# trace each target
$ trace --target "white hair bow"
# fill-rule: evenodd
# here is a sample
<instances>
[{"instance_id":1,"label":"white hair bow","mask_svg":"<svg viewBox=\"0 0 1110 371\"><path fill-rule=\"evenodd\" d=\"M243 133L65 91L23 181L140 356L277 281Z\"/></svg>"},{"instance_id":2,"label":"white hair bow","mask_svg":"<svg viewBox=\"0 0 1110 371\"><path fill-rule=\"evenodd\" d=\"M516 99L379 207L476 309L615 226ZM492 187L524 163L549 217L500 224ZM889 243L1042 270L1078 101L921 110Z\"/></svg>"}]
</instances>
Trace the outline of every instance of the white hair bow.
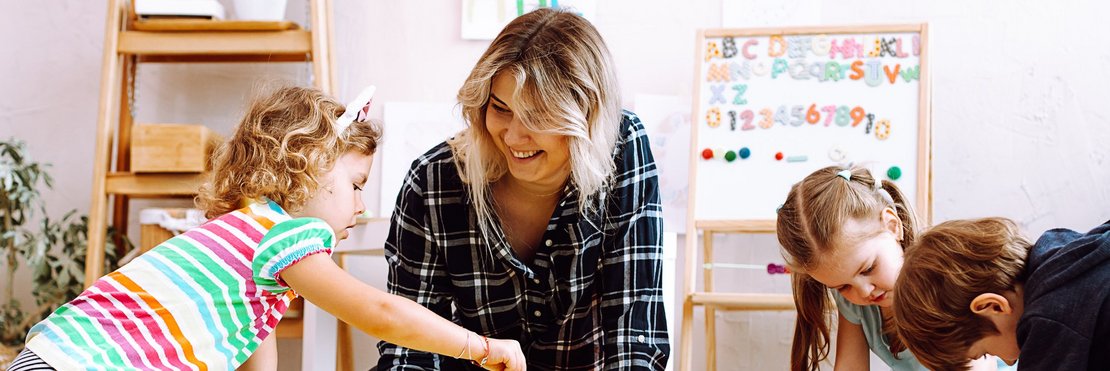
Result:
<instances>
[{"instance_id":1,"label":"white hair bow","mask_svg":"<svg viewBox=\"0 0 1110 371\"><path fill-rule=\"evenodd\" d=\"M356 122L364 122L368 117L368 112L371 106L373 94L375 93L376 87L372 85L365 88L354 100L347 104L345 111L336 121L339 134L344 132L351 123Z\"/></svg>"}]
</instances>

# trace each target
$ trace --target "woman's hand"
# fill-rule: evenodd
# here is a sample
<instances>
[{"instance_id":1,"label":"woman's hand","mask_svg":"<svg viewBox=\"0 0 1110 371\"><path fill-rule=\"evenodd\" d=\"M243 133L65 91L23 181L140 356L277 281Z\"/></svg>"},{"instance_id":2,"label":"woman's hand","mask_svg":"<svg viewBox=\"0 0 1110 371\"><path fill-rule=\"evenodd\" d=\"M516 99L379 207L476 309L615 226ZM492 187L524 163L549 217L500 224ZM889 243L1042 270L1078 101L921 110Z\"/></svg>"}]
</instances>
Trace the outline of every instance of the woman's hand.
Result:
<instances>
[{"instance_id":1,"label":"woman's hand","mask_svg":"<svg viewBox=\"0 0 1110 371\"><path fill-rule=\"evenodd\" d=\"M526 370L526 365L525 358L518 342L514 340L488 339L489 351L485 364L483 367L488 370L522 371Z\"/></svg>"}]
</instances>

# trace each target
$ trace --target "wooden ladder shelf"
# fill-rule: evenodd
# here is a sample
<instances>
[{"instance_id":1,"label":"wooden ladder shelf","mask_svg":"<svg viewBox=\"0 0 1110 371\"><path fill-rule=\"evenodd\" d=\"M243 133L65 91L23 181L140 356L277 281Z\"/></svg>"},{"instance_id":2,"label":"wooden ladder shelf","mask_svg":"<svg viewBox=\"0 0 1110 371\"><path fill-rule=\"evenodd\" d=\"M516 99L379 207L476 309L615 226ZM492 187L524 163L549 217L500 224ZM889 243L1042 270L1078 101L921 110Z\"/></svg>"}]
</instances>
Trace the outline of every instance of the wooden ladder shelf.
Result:
<instances>
[{"instance_id":1,"label":"wooden ladder shelf","mask_svg":"<svg viewBox=\"0 0 1110 371\"><path fill-rule=\"evenodd\" d=\"M127 0L109 0L104 44L93 170L92 197L88 225L88 244L84 281L87 287L103 275L106 229L110 215L114 224L121 232L126 233L129 200L135 198L186 198L195 196L203 179L201 173L134 173L130 171L132 131L132 108L128 98L132 93L137 64L144 63L240 62L300 62L313 64L314 86L331 95L335 86L333 74L331 0L310 0L312 30L301 29L291 22L265 22L188 20L180 22L168 21L140 21ZM290 318L281 322L276 332L279 337L301 337L300 318ZM175 26L153 31L160 24ZM114 205L110 214L108 206L110 199ZM113 149L116 154L113 166Z\"/></svg>"}]
</instances>

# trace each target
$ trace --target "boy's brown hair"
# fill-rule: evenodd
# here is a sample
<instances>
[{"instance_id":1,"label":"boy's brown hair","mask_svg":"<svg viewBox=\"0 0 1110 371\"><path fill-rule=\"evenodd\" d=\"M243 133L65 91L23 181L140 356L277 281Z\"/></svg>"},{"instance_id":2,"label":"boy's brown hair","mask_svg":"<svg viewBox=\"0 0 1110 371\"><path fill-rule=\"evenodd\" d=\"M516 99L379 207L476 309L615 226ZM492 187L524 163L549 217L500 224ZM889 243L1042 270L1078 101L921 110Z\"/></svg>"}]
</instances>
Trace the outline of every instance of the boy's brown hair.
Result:
<instances>
[{"instance_id":1,"label":"boy's brown hair","mask_svg":"<svg viewBox=\"0 0 1110 371\"><path fill-rule=\"evenodd\" d=\"M1024 281L1025 263L1031 244L1022 236L1015 222L1004 218L984 218L972 220L955 220L942 223L921 234L906 251L902 271L895 285L894 308L897 332L922 365L932 370L967 370L969 361L968 350L972 344L986 336L998 334L998 330L990 320L971 311L970 304L979 294L1014 291L1015 285Z\"/></svg>"},{"instance_id":2,"label":"boy's brown hair","mask_svg":"<svg viewBox=\"0 0 1110 371\"><path fill-rule=\"evenodd\" d=\"M902 224L902 247L912 244L917 228L916 216L901 191L893 182L876 179L864 166L855 165L847 167L831 166L817 170L792 187L784 203L777 212L776 234L786 261L795 270L792 274L792 292L798 310L791 353L791 370L815 371L819 369L819 363L827 358L831 347L831 331L833 303L828 288L804 272L820 264L822 256L827 256L842 238L842 228L848 220L864 220L878 216L885 208L892 208ZM891 321L884 321L883 332L889 339L892 354L897 354L905 348L898 340Z\"/></svg>"},{"instance_id":3,"label":"boy's brown hair","mask_svg":"<svg viewBox=\"0 0 1110 371\"><path fill-rule=\"evenodd\" d=\"M344 113L346 107L317 89L288 86L275 89L272 93L255 99L250 105L231 138L218 147L212 157L212 167L195 200L199 208L205 211L207 217L213 218L240 208L243 201L268 198L289 211L298 211L318 190L321 176L328 172L342 154L351 151L370 156L376 151L381 132L377 125L371 122L353 122L341 133L336 123L338 117Z\"/></svg>"}]
</instances>

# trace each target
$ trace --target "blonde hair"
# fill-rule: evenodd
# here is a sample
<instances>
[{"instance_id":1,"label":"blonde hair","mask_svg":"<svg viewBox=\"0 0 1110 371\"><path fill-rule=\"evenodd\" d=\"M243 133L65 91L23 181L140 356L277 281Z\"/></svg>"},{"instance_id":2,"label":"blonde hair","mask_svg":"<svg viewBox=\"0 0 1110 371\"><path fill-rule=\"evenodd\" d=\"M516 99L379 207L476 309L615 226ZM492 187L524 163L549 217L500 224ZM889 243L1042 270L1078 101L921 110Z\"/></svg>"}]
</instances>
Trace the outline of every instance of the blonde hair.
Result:
<instances>
[{"instance_id":1,"label":"blonde hair","mask_svg":"<svg viewBox=\"0 0 1110 371\"><path fill-rule=\"evenodd\" d=\"M990 320L971 312L970 302L980 294L1013 291L1016 284L1024 281L1025 260L1032 245L1022 236L1015 222L1004 218L985 218L973 220L958 220L942 223L922 234L906 252L902 271L895 284L894 309L898 335L905 339L914 339L906 344L922 364L930 369L947 370L968 370L968 349L975 341L1000 332Z\"/></svg>"},{"instance_id":2,"label":"blonde hair","mask_svg":"<svg viewBox=\"0 0 1110 371\"><path fill-rule=\"evenodd\" d=\"M514 94L514 112L528 130L567 136L569 149L570 179L578 189L579 212L588 212L591 200L606 187L615 168L613 157L621 121L620 92L611 58L605 44L597 30L584 18L565 11L542 8L516 18L504 28L481 57L458 93L463 117L470 127L449 141L460 176L467 186L483 229L493 215L490 190L490 185L507 174L507 162L499 153L485 124L486 107L489 103L492 80L497 73L508 73L516 78L517 88Z\"/></svg>"},{"instance_id":3,"label":"blonde hair","mask_svg":"<svg viewBox=\"0 0 1110 371\"><path fill-rule=\"evenodd\" d=\"M816 171L792 186L782 207L778 210L776 232L788 264L796 269L792 276L792 290L798 313L791 353L791 370L819 370L818 364L827 358L831 347L830 340L832 305L827 287L804 273L820 264L822 256L827 256L842 238L841 229L850 220L869 220L876 217L887 207L893 208L902 225L901 243L904 248L913 241L917 223L913 212L902 193L894 183L881 180L881 186L876 187L876 180L866 168L855 166L846 169L839 166L831 166ZM892 327L892 321L884 321L883 332L891 341L891 353L898 354L903 348ZM850 173L849 180L838 174L845 169Z\"/></svg>"},{"instance_id":4,"label":"blonde hair","mask_svg":"<svg viewBox=\"0 0 1110 371\"><path fill-rule=\"evenodd\" d=\"M307 200L316 193L320 185L320 177L330 170L337 158L350 151L371 156L376 150L381 134L376 124L369 122L354 122L340 134L334 121L345 111L344 106L316 89L297 87L279 87L267 95L256 98L250 105L231 138L219 146L212 155L212 165L195 201L210 219L237 209L243 201L268 198L289 211L299 211Z\"/></svg>"}]
</instances>

